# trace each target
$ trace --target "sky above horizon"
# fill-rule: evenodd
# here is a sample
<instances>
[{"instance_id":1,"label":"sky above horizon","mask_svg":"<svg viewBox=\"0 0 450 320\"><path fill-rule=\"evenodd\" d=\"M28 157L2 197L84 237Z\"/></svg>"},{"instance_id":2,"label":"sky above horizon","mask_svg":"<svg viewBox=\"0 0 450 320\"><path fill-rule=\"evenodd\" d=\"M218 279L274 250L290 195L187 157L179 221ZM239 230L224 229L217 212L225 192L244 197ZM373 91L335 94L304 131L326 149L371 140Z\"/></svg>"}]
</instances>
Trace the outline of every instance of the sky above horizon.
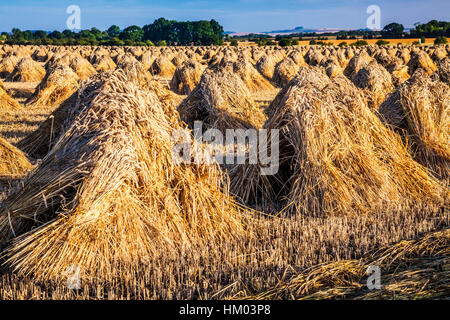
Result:
<instances>
[{"instance_id":1,"label":"sky above horizon","mask_svg":"<svg viewBox=\"0 0 450 320\"><path fill-rule=\"evenodd\" d=\"M91 1L85 0L2 0L0 4L0 31L10 32L12 28L16 27L22 30L45 30L50 31L67 29L66 21L69 16L65 11L69 5L78 5L81 9L81 29L89 29L93 27L105 30L114 23L122 28L132 25L142 26L151 23L159 17L178 20L205 20L216 19L226 31L243 32L259 32L294 28L300 26L307 28L335 28L354 29L365 28L368 15L365 11L369 5L378 5L381 10L381 26L394 22L402 23L406 27L412 27L417 22L425 23L432 19L449 21L450 1L446 0L367 0L278 0L230 0L226 1L212 0L190 0L186 1L174 0L107 0Z\"/></svg>"}]
</instances>

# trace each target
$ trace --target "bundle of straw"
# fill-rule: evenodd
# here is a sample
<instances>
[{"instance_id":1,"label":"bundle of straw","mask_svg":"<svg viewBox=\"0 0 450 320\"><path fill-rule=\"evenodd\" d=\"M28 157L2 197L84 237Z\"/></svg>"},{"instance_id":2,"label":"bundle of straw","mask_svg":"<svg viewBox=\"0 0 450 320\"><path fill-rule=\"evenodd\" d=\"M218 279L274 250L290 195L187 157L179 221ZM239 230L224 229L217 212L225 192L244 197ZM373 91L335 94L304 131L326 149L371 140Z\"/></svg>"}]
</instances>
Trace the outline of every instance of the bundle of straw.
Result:
<instances>
[{"instance_id":1,"label":"bundle of straw","mask_svg":"<svg viewBox=\"0 0 450 320\"><path fill-rule=\"evenodd\" d=\"M79 85L79 78L69 66L57 66L48 70L46 76L38 86L33 94L26 102L26 104L48 106L56 106L63 102L75 92Z\"/></svg>"},{"instance_id":2,"label":"bundle of straw","mask_svg":"<svg viewBox=\"0 0 450 320\"><path fill-rule=\"evenodd\" d=\"M374 60L372 60L369 64L360 69L350 80L359 88L363 89L366 96L368 100L368 104L371 110L377 110L379 107L385 100L388 95L394 91L394 86L392 81L392 77L386 69Z\"/></svg>"},{"instance_id":3,"label":"bundle of straw","mask_svg":"<svg viewBox=\"0 0 450 320\"><path fill-rule=\"evenodd\" d=\"M258 72L248 60L243 58L244 59L238 59L233 65L233 69L236 74L240 76L244 83L246 85L250 92L254 93L268 90L272 90L274 89L273 85Z\"/></svg>"},{"instance_id":4,"label":"bundle of straw","mask_svg":"<svg viewBox=\"0 0 450 320\"><path fill-rule=\"evenodd\" d=\"M172 78L175 72L176 68L176 67L165 55L161 55L154 61L149 71L153 74L151 75L157 76L161 78Z\"/></svg>"},{"instance_id":5,"label":"bundle of straw","mask_svg":"<svg viewBox=\"0 0 450 320\"><path fill-rule=\"evenodd\" d=\"M89 61L84 58L80 56L75 56L71 61L69 66L70 66L80 79L81 80L83 81L87 79L91 76L97 73L96 69L89 63Z\"/></svg>"},{"instance_id":6,"label":"bundle of straw","mask_svg":"<svg viewBox=\"0 0 450 320\"><path fill-rule=\"evenodd\" d=\"M207 242L219 242L242 235L243 230L239 216L240 212L227 194L221 173L217 165L174 165L171 153L176 142L172 140L172 132L182 127L167 116L155 94L144 92L128 81L125 75L120 71L96 76L81 88L64 127L64 133L40 164L24 181L23 186L10 194L0 207L0 237L4 245L15 236L9 249L4 252L8 263L20 275L32 275L38 281L51 281L58 283L66 280L65 270L73 266L78 267L85 285L122 283L131 284L145 271L147 262L158 255L176 252Z\"/></svg>"},{"instance_id":7,"label":"bundle of straw","mask_svg":"<svg viewBox=\"0 0 450 320\"><path fill-rule=\"evenodd\" d=\"M365 300L378 299L437 299L444 298L448 295L449 277L448 265L450 238L450 229L429 233L419 239L402 241L366 254L360 260L344 260L325 263L315 266L296 274L287 281L281 281L275 286L255 295L243 297L243 299L254 299L259 300L293 298L306 300L313 299L361 299ZM370 291L366 287L367 277L367 271L370 266L378 266L383 270L382 279L382 288Z\"/></svg>"},{"instance_id":8,"label":"bundle of straw","mask_svg":"<svg viewBox=\"0 0 450 320\"><path fill-rule=\"evenodd\" d=\"M251 204L280 202L286 207L284 212L310 215L333 214L361 214L382 211L393 211L425 208L436 211L442 204L445 192L439 182L409 156L408 151L397 134L386 128L376 115L369 109L362 94L345 77L337 77L323 88L318 73L310 71L306 80L301 78L292 81L274 102L276 104L269 107L274 110L263 128L280 130L279 172L273 176L263 176L258 165L238 166L232 173L232 189L242 200Z\"/></svg>"},{"instance_id":9,"label":"bundle of straw","mask_svg":"<svg viewBox=\"0 0 450 320\"><path fill-rule=\"evenodd\" d=\"M46 62L45 67L47 71L53 69L58 66L69 66L72 60L75 56L79 56L76 53L72 55L68 52L64 50L62 51L57 52Z\"/></svg>"},{"instance_id":10,"label":"bundle of straw","mask_svg":"<svg viewBox=\"0 0 450 320\"><path fill-rule=\"evenodd\" d=\"M15 179L22 176L29 171L33 167L23 152L16 148L0 137L0 179L8 178Z\"/></svg>"},{"instance_id":11,"label":"bundle of straw","mask_svg":"<svg viewBox=\"0 0 450 320\"><path fill-rule=\"evenodd\" d=\"M431 57L436 63L438 63L443 59L447 57L447 51L444 46L437 46L434 51Z\"/></svg>"},{"instance_id":12,"label":"bundle of straw","mask_svg":"<svg viewBox=\"0 0 450 320\"><path fill-rule=\"evenodd\" d=\"M448 85L450 85L450 58L448 57L446 57L439 62L438 67L438 72L437 72L440 79L440 80Z\"/></svg>"},{"instance_id":13,"label":"bundle of straw","mask_svg":"<svg viewBox=\"0 0 450 320\"><path fill-rule=\"evenodd\" d=\"M276 64L276 62L272 56L270 55L264 55L257 61L256 65L256 69L267 79L271 80L273 77Z\"/></svg>"},{"instance_id":14,"label":"bundle of straw","mask_svg":"<svg viewBox=\"0 0 450 320\"><path fill-rule=\"evenodd\" d=\"M148 71L149 71L153 63L157 57L157 56L154 52L150 51L145 51L138 60L143 64L145 69Z\"/></svg>"},{"instance_id":15,"label":"bundle of straw","mask_svg":"<svg viewBox=\"0 0 450 320\"><path fill-rule=\"evenodd\" d=\"M422 51L423 50L419 50L417 51L412 53L410 61L408 62L409 74L413 74L418 68L421 68L425 70L428 75L432 75L437 69L436 65L426 52Z\"/></svg>"},{"instance_id":16,"label":"bundle of straw","mask_svg":"<svg viewBox=\"0 0 450 320\"><path fill-rule=\"evenodd\" d=\"M97 72L101 72L112 71L116 69L116 65L112 59L109 55L102 55L98 53L97 53L90 57L90 60L92 64L92 65Z\"/></svg>"},{"instance_id":17,"label":"bundle of straw","mask_svg":"<svg viewBox=\"0 0 450 320\"><path fill-rule=\"evenodd\" d=\"M289 54L288 57L292 59L298 66L306 66L307 64L305 61L304 57L303 57L302 53L297 50L295 50Z\"/></svg>"},{"instance_id":18,"label":"bundle of straw","mask_svg":"<svg viewBox=\"0 0 450 320\"><path fill-rule=\"evenodd\" d=\"M48 51L49 50L44 47L40 47L34 51L32 55L32 58L36 61L41 62L45 62L47 61L49 57Z\"/></svg>"},{"instance_id":19,"label":"bundle of straw","mask_svg":"<svg viewBox=\"0 0 450 320\"><path fill-rule=\"evenodd\" d=\"M413 76L393 93L380 108L380 112L387 123L395 128L406 130L407 137L412 146L413 152L415 159L432 170L435 175L448 183L450 175L450 88L445 84L439 81L434 81L429 77L424 69L418 69Z\"/></svg>"},{"instance_id":20,"label":"bundle of straw","mask_svg":"<svg viewBox=\"0 0 450 320\"><path fill-rule=\"evenodd\" d=\"M7 81L16 82L41 82L46 74L45 69L38 63L34 61L30 58L23 58L14 69L10 74L7 79Z\"/></svg>"},{"instance_id":21,"label":"bundle of straw","mask_svg":"<svg viewBox=\"0 0 450 320\"><path fill-rule=\"evenodd\" d=\"M184 52L179 52L171 61L174 66L177 67L181 66L182 65L186 62L190 60ZM198 61L194 59L193 61L198 62Z\"/></svg>"},{"instance_id":22,"label":"bundle of straw","mask_svg":"<svg viewBox=\"0 0 450 320\"><path fill-rule=\"evenodd\" d=\"M402 59L404 64L408 64L408 63L411 58L411 53L409 49L407 48L402 48L397 51L396 56Z\"/></svg>"},{"instance_id":23,"label":"bundle of straw","mask_svg":"<svg viewBox=\"0 0 450 320\"><path fill-rule=\"evenodd\" d=\"M289 83L290 79L291 81L297 73L300 67L290 58L288 58L290 57L286 58L276 65L273 76L272 81L278 86L282 88Z\"/></svg>"},{"instance_id":24,"label":"bundle of straw","mask_svg":"<svg viewBox=\"0 0 450 320\"><path fill-rule=\"evenodd\" d=\"M52 148L63 132L64 123L69 116L78 94L73 94L60 104L58 108L54 110L50 116L40 125L38 129L27 136L18 143L19 148L31 156L37 159L43 158ZM132 83L137 86L142 90L149 91L156 95L163 106L167 116L171 117L171 119L178 118L178 114L175 107L181 102L182 98L170 91L162 87L157 81L151 80L150 74L143 69L141 64L135 60L123 65L123 61L119 61L119 67L123 67L126 71L123 71L126 76L127 81Z\"/></svg>"},{"instance_id":25,"label":"bundle of straw","mask_svg":"<svg viewBox=\"0 0 450 320\"><path fill-rule=\"evenodd\" d=\"M332 58L323 59L319 65L326 69L325 70L326 74L331 78L333 78L339 75L343 75L343 69L342 69L338 60L336 57L330 57Z\"/></svg>"},{"instance_id":26,"label":"bundle of straw","mask_svg":"<svg viewBox=\"0 0 450 320\"><path fill-rule=\"evenodd\" d=\"M20 62L21 58L16 55L8 55L3 58L0 62L0 77L2 78L6 78L12 73L19 62Z\"/></svg>"},{"instance_id":27,"label":"bundle of straw","mask_svg":"<svg viewBox=\"0 0 450 320\"><path fill-rule=\"evenodd\" d=\"M200 63L191 61L187 61L178 67L175 72L170 84L171 90L179 94L183 95L187 95L192 92L195 87L200 81L201 76L205 68Z\"/></svg>"},{"instance_id":28,"label":"bundle of straw","mask_svg":"<svg viewBox=\"0 0 450 320\"><path fill-rule=\"evenodd\" d=\"M350 79L364 67L368 65L373 59L367 52L365 49L359 53L353 56L348 63L347 67L344 70L344 75L348 77Z\"/></svg>"},{"instance_id":29,"label":"bundle of straw","mask_svg":"<svg viewBox=\"0 0 450 320\"><path fill-rule=\"evenodd\" d=\"M205 70L199 83L187 98L179 105L178 109L181 119L184 121L192 128L195 121L203 121L206 128L217 128L223 132L227 129L261 127L265 120L263 112L256 106L248 89L239 76L233 73L233 64L225 64Z\"/></svg>"},{"instance_id":30,"label":"bundle of straw","mask_svg":"<svg viewBox=\"0 0 450 320\"><path fill-rule=\"evenodd\" d=\"M8 94L8 93L2 82L0 80L0 110L11 109L16 109L20 108L20 106L18 102Z\"/></svg>"},{"instance_id":31,"label":"bundle of straw","mask_svg":"<svg viewBox=\"0 0 450 320\"><path fill-rule=\"evenodd\" d=\"M325 58L325 57L318 49L310 48L306 54L305 56L305 60L308 64L312 66L316 66L320 64Z\"/></svg>"}]
</instances>

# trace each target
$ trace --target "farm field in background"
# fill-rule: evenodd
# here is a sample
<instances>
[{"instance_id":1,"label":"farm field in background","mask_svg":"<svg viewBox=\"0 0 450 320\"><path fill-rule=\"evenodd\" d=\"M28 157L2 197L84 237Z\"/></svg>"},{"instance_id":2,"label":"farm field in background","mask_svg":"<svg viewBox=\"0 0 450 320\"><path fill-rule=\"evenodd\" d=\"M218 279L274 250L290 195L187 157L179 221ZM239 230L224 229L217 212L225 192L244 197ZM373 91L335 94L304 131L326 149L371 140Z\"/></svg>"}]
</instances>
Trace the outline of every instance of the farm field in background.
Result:
<instances>
[{"instance_id":1,"label":"farm field in background","mask_svg":"<svg viewBox=\"0 0 450 320\"><path fill-rule=\"evenodd\" d=\"M317 40L322 41L336 46L343 42L345 42L349 45L353 44L358 41L362 40L366 41L370 45L374 45L377 41L382 40L388 41L392 45L400 45L398 44L410 45L414 43L418 43L421 39L417 38L412 38L390 39L379 39L381 38L373 39L364 39L360 38L356 39L346 39L338 40L332 37L327 37L327 40ZM298 46L310 46L310 42L314 37L310 38L312 39L306 37L302 40L298 41ZM243 40L239 42L239 46L259 46L255 42L247 41ZM425 42L421 45L433 45L435 38L425 38ZM294 40L299 38L293 37Z\"/></svg>"},{"instance_id":2,"label":"farm field in background","mask_svg":"<svg viewBox=\"0 0 450 320\"><path fill-rule=\"evenodd\" d=\"M308 46L309 40L292 47L259 47L243 42L238 46L180 47L0 46L0 299L435 299L447 298L450 284L450 216L449 203L450 161L450 45L441 45L410 45L419 39L388 39L391 45L377 46L373 38L366 47L337 47L342 41L352 44L355 40L323 40L335 46ZM244 164L198 163L178 163L173 159L174 134L183 129L191 138L196 122L201 121L204 130L215 129L225 135L228 129L262 130L279 133L279 169L271 175L263 175L264 163L250 163L248 147ZM384 281L380 290L367 289L367 268L380 267ZM193 141L202 150L209 146L205 141Z\"/></svg>"}]
</instances>

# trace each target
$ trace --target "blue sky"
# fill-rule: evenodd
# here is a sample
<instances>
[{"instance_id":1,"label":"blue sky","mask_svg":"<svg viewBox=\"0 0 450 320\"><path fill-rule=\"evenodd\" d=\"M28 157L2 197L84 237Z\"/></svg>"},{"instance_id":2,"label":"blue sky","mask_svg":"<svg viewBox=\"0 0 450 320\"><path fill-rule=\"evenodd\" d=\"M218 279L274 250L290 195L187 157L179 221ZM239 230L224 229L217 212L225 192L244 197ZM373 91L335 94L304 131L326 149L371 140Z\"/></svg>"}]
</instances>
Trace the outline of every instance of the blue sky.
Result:
<instances>
[{"instance_id":1,"label":"blue sky","mask_svg":"<svg viewBox=\"0 0 450 320\"><path fill-rule=\"evenodd\" d=\"M350 0L231 0L224 1L212 0L190 0L186 1L174 0L64 0L0 0L0 31L10 31L14 27L18 27L23 30L27 29L36 30L65 30L67 17L66 8L73 3L81 8L81 28L87 29L95 26L103 31L113 24L123 27L135 24L142 26L151 22L155 19L163 16L169 19L184 20L215 19L219 21L227 31L248 32L268 31L282 29L290 29L297 26L303 26L307 28L349 28L353 29L365 27L367 18L366 9L369 5L375 4L381 7L381 22L382 26L394 21L402 23L407 27L412 27L415 22L427 22L432 19L443 20L450 20L450 0L364 0L360 1Z\"/></svg>"}]
</instances>

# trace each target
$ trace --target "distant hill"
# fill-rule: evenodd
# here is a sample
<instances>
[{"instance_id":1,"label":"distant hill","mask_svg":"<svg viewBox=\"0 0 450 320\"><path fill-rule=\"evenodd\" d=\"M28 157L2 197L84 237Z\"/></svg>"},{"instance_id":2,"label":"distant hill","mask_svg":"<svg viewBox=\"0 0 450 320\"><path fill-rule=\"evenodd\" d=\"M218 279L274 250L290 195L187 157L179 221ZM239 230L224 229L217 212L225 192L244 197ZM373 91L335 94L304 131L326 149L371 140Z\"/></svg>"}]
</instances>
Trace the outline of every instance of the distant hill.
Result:
<instances>
[{"instance_id":1,"label":"distant hill","mask_svg":"<svg viewBox=\"0 0 450 320\"><path fill-rule=\"evenodd\" d=\"M303 28L305 27L300 26L293 29L281 30L276 30L268 32L262 32L265 33L269 34L272 33L297 33L304 32L308 32L310 31Z\"/></svg>"},{"instance_id":2,"label":"distant hill","mask_svg":"<svg viewBox=\"0 0 450 320\"><path fill-rule=\"evenodd\" d=\"M263 32L264 34L271 35L281 35L285 34L302 33L326 33L333 32L346 31L350 31L349 29L337 28L330 28L310 29L304 29L306 28L300 26L293 29L281 30L276 30L268 32Z\"/></svg>"},{"instance_id":3,"label":"distant hill","mask_svg":"<svg viewBox=\"0 0 450 320\"><path fill-rule=\"evenodd\" d=\"M293 29L275 30L271 31L259 32L231 32L227 33L227 32L224 34L228 34L231 36L244 36L250 34L263 34L271 36L282 35L294 34L299 33L327 33L343 31L350 31L350 29L336 28L332 28L310 29L306 29L302 26L298 26Z\"/></svg>"}]
</instances>

